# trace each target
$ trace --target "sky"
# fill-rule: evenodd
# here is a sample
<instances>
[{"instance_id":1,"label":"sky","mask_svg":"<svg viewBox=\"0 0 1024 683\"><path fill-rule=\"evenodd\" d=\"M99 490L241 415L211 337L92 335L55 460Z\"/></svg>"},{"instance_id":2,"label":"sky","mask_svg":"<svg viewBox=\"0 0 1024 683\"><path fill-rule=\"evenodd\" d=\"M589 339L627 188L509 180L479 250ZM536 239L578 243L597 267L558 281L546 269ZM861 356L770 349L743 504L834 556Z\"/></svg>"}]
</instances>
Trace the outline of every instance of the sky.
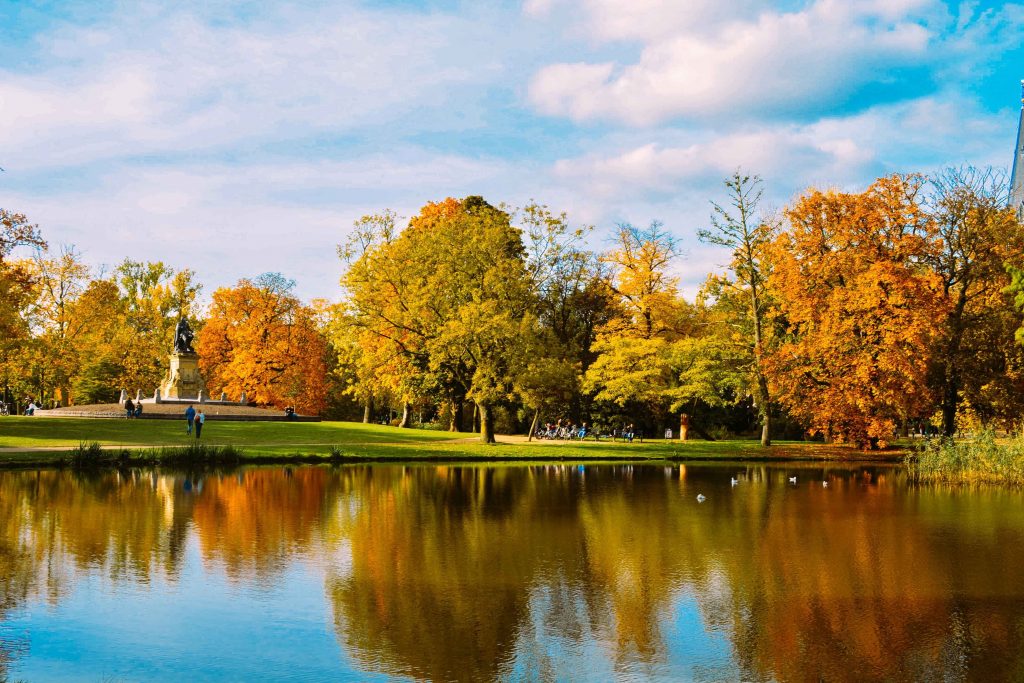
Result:
<instances>
[{"instance_id":1,"label":"sky","mask_svg":"<svg viewBox=\"0 0 1024 683\"><path fill-rule=\"evenodd\" d=\"M603 250L616 223L661 221L679 240L685 255L676 266L685 293L692 294L710 271L720 271L728 256L697 241L697 230L708 226L711 201L724 201L723 179L737 169L764 178L764 209L777 212L809 187L860 191L876 177L895 172L928 172L963 164L1011 168L1024 72L1024 4L917 0L829 0L765 2L754 0L604 0L283 2L209 1L144 2L0 0L0 207L26 214L52 245L73 245L97 268L114 266L126 258L195 269L206 293L267 271L294 279L299 296L338 299L343 266L335 252L359 216L389 208L408 218L427 202L479 193L494 204L522 205L534 199L568 215L572 224L593 225L592 247Z\"/></svg>"}]
</instances>

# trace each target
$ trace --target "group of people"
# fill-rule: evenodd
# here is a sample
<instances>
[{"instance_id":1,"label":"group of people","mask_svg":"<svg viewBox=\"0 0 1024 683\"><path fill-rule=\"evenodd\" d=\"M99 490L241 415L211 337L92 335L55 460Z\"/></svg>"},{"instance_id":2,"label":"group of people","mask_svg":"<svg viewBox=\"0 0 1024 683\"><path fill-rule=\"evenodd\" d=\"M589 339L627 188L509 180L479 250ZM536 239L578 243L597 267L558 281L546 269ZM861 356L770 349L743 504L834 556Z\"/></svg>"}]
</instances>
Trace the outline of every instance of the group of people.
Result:
<instances>
[{"instance_id":1,"label":"group of people","mask_svg":"<svg viewBox=\"0 0 1024 683\"><path fill-rule=\"evenodd\" d=\"M137 418L141 417L143 410L143 406L141 401L133 402L130 398L125 401L124 407L126 414L126 418Z\"/></svg>"},{"instance_id":2,"label":"group of people","mask_svg":"<svg viewBox=\"0 0 1024 683\"><path fill-rule=\"evenodd\" d=\"M197 412L191 403L185 411L185 416L187 423L187 434L191 435L194 427L195 432L195 436L198 440L201 436L202 427L205 423L206 417L202 409Z\"/></svg>"},{"instance_id":3,"label":"group of people","mask_svg":"<svg viewBox=\"0 0 1024 683\"><path fill-rule=\"evenodd\" d=\"M545 423L544 427L539 427L535 436L540 439L584 439L590 432L586 422L578 426L571 421L566 421L563 425L563 421L560 419L555 423Z\"/></svg>"},{"instance_id":4,"label":"group of people","mask_svg":"<svg viewBox=\"0 0 1024 683\"><path fill-rule=\"evenodd\" d=\"M560 419L554 423L546 423L537 429L535 438L542 439L577 439L582 440L592 434L597 439L610 438L614 441L619 438L627 442L632 442L637 435L634 425L631 423L621 428L613 429L610 434L597 432L593 432L586 422L577 426L571 421L564 421Z\"/></svg>"},{"instance_id":5,"label":"group of people","mask_svg":"<svg viewBox=\"0 0 1024 683\"><path fill-rule=\"evenodd\" d=\"M636 435L635 426L631 423L619 430L613 430L612 438L614 442L616 437L620 436L623 440L631 443L634 439Z\"/></svg>"}]
</instances>

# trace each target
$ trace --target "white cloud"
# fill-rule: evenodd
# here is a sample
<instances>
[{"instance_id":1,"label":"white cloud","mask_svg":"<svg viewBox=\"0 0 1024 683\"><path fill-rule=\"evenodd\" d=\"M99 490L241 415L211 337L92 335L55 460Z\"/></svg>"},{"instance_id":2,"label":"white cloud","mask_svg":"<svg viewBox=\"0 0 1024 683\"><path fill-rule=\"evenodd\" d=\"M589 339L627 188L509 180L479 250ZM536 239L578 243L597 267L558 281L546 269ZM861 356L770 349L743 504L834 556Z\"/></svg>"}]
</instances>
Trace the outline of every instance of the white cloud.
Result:
<instances>
[{"instance_id":1,"label":"white cloud","mask_svg":"<svg viewBox=\"0 0 1024 683\"><path fill-rule=\"evenodd\" d=\"M940 166L966 164L1005 166L1005 160L990 153L1007 134L1002 117L981 113L973 102L947 95L888 105L879 105L857 115L829 117L807 124L770 123L711 133L705 130L641 132L626 138L615 151L602 144L592 153L560 160L554 164L554 175L566 184L584 186L591 195L617 198L680 192L683 188L708 187L738 168L761 175L782 192L776 198L782 202L809 185L854 188L865 186L873 177L894 172L930 172ZM639 142L646 137L668 142Z\"/></svg>"},{"instance_id":2,"label":"white cloud","mask_svg":"<svg viewBox=\"0 0 1024 683\"><path fill-rule=\"evenodd\" d=\"M767 8L771 5L763 0L732 0L728 3L717 0L632 0L627 4L617 0L536 0L527 0L524 4L524 10L529 16L542 17L551 13L560 5L569 6L574 11L574 15L583 25L587 34L600 41L637 40L648 41L667 37L684 30L699 28L703 30L738 16L752 16Z\"/></svg>"},{"instance_id":3,"label":"white cloud","mask_svg":"<svg viewBox=\"0 0 1024 683\"><path fill-rule=\"evenodd\" d=\"M7 166L28 169L131 155L209 150L269 135L281 136L374 127L471 92L461 103L485 96L473 86L489 82L506 67L484 48L505 41L496 29L479 30L474 17L370 12L349 7L333 11L283 12L242 26L205 23L186 11L168 10L155 16L146 11L118 16L111 23L86 28L68 27L44 39L40 48L46 59L31 75L0 71L0 142Z\"/></svg>"},{"instance_id":4,"label":"white cloud","mask_svg":"<svg viewBox=\"0 0 1024 683\"><path fill-rule=\"evenodd\" d=\"M539 69L529 88L529 100L541 113L584 120L614 120L644 126L675 118L737 118L828 111L865 87L898 78L901 70L914 69L933 62L939 37L930 24L943 18L930 1L907 0L899 3L817 0L802 10L789 12L730 8L730 18L720 16L727 3L672 3L647 0L632 11L615 13L607 0L593 0L587 4L588 17L597 38L638 38L644 45L637 62L620 67L612 63L558 63Z\"/></svg>"}]
</instances>

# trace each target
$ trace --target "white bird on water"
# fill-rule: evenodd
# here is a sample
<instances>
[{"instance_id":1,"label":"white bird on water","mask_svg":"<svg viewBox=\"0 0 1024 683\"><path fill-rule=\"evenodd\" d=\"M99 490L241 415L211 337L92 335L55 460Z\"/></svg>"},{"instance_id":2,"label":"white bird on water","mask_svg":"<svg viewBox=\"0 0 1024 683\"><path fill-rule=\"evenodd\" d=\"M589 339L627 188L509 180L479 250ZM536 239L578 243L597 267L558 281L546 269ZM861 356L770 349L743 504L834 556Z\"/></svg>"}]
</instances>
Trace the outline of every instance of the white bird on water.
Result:
<instances>
[{"instance_id":1,"label":"white bird on water","mask_svg":"<svg viewBox=\"0 0 1024 683\"><path fill-rule=\"evenodd\" d=\"M822 481L822 485L825 489L826 488L829 486L829 482L827 481Z\"/></svg>"},{"instance_id":2,"label":"white bird on water","mask_svg":"<svg viewBox=\"0 0 1024 683\"><path fill-rule=\"evenodd\" d=\"M739 480L733 477L732 479L731 477L731 486L736 486L739 482Z\"/></svg>"},{"instance_id":3,"label":"white bird on water","mask_svg":"<svg viewBox=\"0 0 1024 683\"><path fill-rule=\"evenodd\" d=\"M700 503L704 502L707 498L702 494L698 494L697 497L697 501Z\"/></svg>"},{"instance_id":4,"label":"white bird on water","mask_svg":"<svg viewBox=\"0 0 1024 683\"><path fill-rule=\"evenodd\" d=\"M795 476L791 477L789 477L789 483L794 484L798 483L797 482L797 477Z\"/></svg>"}]
</instances>

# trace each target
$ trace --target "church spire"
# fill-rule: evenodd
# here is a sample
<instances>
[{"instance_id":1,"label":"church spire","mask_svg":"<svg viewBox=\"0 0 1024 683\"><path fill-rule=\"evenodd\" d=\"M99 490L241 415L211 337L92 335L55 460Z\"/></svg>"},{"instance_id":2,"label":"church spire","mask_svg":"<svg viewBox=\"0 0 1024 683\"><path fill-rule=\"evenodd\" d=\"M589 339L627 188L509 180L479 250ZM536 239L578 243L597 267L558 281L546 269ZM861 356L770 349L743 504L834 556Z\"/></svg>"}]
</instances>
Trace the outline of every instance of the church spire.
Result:
<instances>
[{"instance_id":1,"label":"church spire","mask_svg":"<svg viewBox=\"0 0 1024 683\"><path fill-rule=\"evenodd\" d=\"M1022 94L1021 109L1011 181L1010 206L1016 209L1018 218L1024 221L1024 80L1021 80Z\"/></svg>"}]
</instances>

